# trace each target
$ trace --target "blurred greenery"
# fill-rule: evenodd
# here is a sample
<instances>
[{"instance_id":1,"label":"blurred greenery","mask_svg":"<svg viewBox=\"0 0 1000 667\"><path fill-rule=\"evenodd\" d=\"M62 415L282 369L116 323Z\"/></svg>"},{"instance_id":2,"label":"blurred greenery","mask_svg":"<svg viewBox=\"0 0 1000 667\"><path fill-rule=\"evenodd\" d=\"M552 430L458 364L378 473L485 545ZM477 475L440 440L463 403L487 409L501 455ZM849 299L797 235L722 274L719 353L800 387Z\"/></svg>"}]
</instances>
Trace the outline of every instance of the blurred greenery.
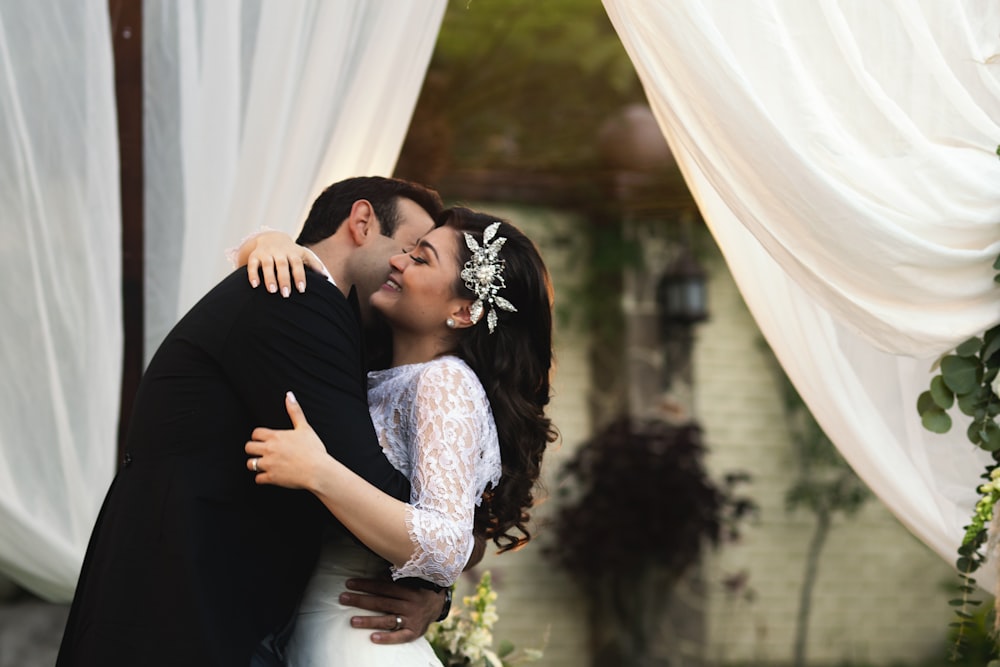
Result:
<instances>
[{"instance_id":1,"label":"blurred greenery","mask_svg":"<svg viewBox=\"0 0 1000 667\"><path fill-rule=\"evenodd\" d=\"M495 168L538 170L553 172L591 169L597 164L597 134L600 126L626 104L645 100L638 78L599 0L454 0L449 3L398 171L404 176L432 183L448 170Z\"/></svg>"},{"instance_id":2,"label":"blurred greenery","mask_svg":"<svg viewBox=\"0 0 1000 667\"><path fill-rule=\"evenodd\" d=\"M807 652L814 588L818 577L822 552L832 529L834 515L853 516L873 495L849 465L823 430L779 364L776 357L772 356L772 364L778 383L792 446L793 473L791 483L785 494L786 508L790 511L805 510L813 516L814 522L808 544L793 643L793 667L805 667L808 663Z\"/></svg>"},{"instance_id":3,"label":"blurred greenery","mask_svg":"<svg viewBox=\"0 0 1000 667\"><path fill-rule=\"evenodd\" d=\"M983 667L989 665L991 660L996 660L1000 657L996 640L996 634L993 628L994 616L994 604L984 604L971 611L971 617L964 625L961 640L957 635L957 630L953 627L949 633L950 645L960 640L961 646L958 658L947 663L953 667Z\"/></svg>"}]
</instances>

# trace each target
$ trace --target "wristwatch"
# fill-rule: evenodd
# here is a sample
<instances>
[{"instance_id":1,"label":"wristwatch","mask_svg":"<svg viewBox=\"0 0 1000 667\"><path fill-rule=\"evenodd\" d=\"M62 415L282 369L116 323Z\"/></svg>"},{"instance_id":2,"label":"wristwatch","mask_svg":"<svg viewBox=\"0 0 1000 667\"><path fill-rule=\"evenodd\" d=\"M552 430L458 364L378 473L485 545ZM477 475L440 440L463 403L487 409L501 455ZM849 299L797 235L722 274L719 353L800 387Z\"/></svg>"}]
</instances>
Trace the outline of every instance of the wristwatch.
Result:
<instances>
[{"instance_id":1,"label":"wristwatch","mask_svg":"<svg viewBox=\"0 0 1000 667\"><path fill-rule=\"evenodd\" d=\"M453 595L453 586L446 587L423 579L412 577L406 577L397 580L397 583L411 586L415 588L425 589L433 591L437 593L443 591L445 592L445 599L441 613L436 622L444 621L450 612Z\"/></svg>"},{"instance_id":2,"label":"wristwatch","mask_svg":"<svg viewBox=\"0 0 1000 667\"><path fill-rule=\"evenodd\" d=\"M452 605L453 593L453 589L449 587L444 589L445 595L445 599L440 616L437 618L437 622L444 621L448 617Z\"/></svg>"}]
</instances>

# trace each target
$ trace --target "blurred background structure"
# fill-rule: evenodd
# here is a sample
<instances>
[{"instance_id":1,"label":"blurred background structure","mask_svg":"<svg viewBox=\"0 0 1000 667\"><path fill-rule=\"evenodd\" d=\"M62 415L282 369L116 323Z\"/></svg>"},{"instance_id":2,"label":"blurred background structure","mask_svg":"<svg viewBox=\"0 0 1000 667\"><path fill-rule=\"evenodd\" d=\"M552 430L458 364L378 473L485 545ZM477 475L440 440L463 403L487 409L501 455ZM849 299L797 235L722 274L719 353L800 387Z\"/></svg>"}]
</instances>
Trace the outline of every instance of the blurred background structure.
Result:
<instances>
[{"instance_id":1,"label":"blurred background structure","mask_svg":"<svg viewBox=\"0 0 1000 667\"><path fill-rule=\"evenodd\" d=\"M441 0L419 21L394 33L380 3L359 3L352 25L375 46L410 39L384 68L413 68L397 98L369 102L371 117L351 128L334 101L308 99L333 117L323 131L332 146L326 155L302 152L316 136L297 136L293 109L281 110L278 136L299 148L282 152L268 138L272 116L242 116L231 140L179 161L194 173L155 165L149 156L173 153L171 121L151 132L150 121L197 108L170 102L177 80L132 81L132 112L145 113L144 153L123 140L120 164L144 164L146 181L159 184L129 217L130 170L123 171L121 211L106 201L108 216L124 225L103 231L110 244L122 243L123 269L76 268L124 288L124 411L142 366L185 302L214 283L193 282L197 270L243 234L238 224L294 227L285 212L299 210L316 184L356 173L389 173L437 187L445 199L507 217L537 240L554 276L558 314L552 415L563 441L546 455L544 500L535 511L535 540L519 553L488 557L459 584L459 598L488 569L499 597L495 636L521 647L544 647L543 665L737 666L822 665L889 667L941 665L947 652L953 568L905 527L851 470L784 376L728 265L739 244L720 248L687 184L691 177L664 138L662 113L658 115L608 14L618 3L589 0ZM51 664L65 612L66 586L29 585L46 577L9 566L0 591L0 667ZM195 22L210 35L212 18L166 0L112 0L105 32L82 20L94 39L117 39L120 77L124 47L142 37L143 73L156 72L158 56L188 42ZM284 10L248 0L227 9L251 27L256 19L308 23L330 9L306 1ZM194 240L192 213L222 187L246 196L199 213L232 221ZM205 76L205 91L254 98L252 65L236 59L237 81ZM113 452L84 453L80 466L95 470L63 486L107 486ZM94 507L80 507L59 547L70 553L84 545ZM256 193L250 163L298 184L291 193ZM324 57L349 59L303 41L294 71L307 81ZM336 93L352 100L373 70L329 77ZM398 128L376 113L408 102L415 109ZM31 513L17 507L0 515L0 535L4 522L30 521ZM118 395L83 411L90 415L118 409ZM256 132L263 138L242 154L234 145ZM56 363L71 344L69 337L53 342ZM110 449L115 436L105 425L96 439ZM334 154L366 153L373 154L332 164ZM83 418L71 410L62 429L73 429ZM127 111L118 106L119 131L126 132ZM559 541L560 535L583 533L582 542ZM584 472L595 459L607 475ZM214 168L229 158L239 166L229 171ZM221 128L206 120L202 139ZM721 89L732 82L704 81L704 85ZM47 440L71 441L63 431ZM107 317L117 328L113 303ZM685 2L693 16L700 3Z\"/></svg>"}]
</instances>

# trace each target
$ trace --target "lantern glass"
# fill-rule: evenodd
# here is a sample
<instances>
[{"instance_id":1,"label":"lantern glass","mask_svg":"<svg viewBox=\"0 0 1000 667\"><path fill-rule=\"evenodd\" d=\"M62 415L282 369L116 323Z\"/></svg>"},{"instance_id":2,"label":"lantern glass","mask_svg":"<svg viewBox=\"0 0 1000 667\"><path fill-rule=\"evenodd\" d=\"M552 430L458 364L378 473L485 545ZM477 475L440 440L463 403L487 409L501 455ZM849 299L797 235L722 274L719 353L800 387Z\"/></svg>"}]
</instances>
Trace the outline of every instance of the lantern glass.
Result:
<instances>
[{"instance_id":1,"label":"lantern glass","mask_svg":"<svg viewBox=\"0 0 1000 667\"><path fill-rule=\"evenodd\" d=\"M658 285L657 296L661 323L666 326L673 325L690 325L708 319L706 277L702 268L688 252L684 251L672 267L665 272Z\"/></svg>"}]
</instances>

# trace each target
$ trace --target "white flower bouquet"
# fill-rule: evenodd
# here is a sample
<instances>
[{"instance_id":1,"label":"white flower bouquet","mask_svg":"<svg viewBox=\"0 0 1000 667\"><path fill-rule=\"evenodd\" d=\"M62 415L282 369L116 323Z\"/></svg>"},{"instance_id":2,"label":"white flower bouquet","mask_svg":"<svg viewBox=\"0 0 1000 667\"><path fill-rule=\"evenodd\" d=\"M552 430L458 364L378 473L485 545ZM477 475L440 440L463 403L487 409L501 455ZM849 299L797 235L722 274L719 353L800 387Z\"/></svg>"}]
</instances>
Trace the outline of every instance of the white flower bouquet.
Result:
<instances>
[{"instance_id":1,"label":"white flower bouquet","mask_svg":"<svg viewBox=\"0 0 1000 667\"><path fill-rule=\"evenodd\" d=\"M492 590L491 575L488 570L482 575L473 595L463 597L461 608L454 608L444 621L431 626L426 636L438 657L446 667L505 667L539 660L542 656L542 649L517 649L508 641L501 641L499 647L494 651L493 625L499 619L496 609L497 593Z\"/></svg>"}]
</instances>

